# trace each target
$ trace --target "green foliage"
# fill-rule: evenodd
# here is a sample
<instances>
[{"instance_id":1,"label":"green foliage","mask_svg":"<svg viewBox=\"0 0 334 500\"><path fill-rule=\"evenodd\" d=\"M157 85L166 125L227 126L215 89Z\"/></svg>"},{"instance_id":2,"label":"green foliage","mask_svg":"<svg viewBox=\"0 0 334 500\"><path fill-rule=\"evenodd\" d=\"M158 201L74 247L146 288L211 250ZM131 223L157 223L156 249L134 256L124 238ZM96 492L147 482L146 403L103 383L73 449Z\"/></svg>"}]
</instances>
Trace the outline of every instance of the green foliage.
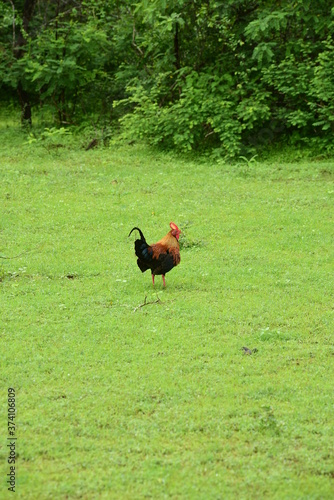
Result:
<instances>
[{"instance_id":1,"label":"green foliage","mask_svg":"<svg viewBox=\"0 0 334 500\"><path fill-rule=\"evenodd\" d=\"M68 0L64 3L40 2L28 24L22 4L13 8L8 2L0 1L2 29L0 36L0 77L2 93L9 99L17 89L23 89L35 106L53 106L55 118L59 125L84 123L91 114L94 120L113 121L121 126L122 137L146 140L152 144L183 151L198 150L213 151L214 156L228 158L259 153L265 147L283 142L298 145L310 143L328 153L333 151L333 126L334 96L333 63L334 11L333 2L304 0L276 2L268 0L259 3L252 0L207 1L159 0L116 1L88 0L79 3Z\"/></svg>"},{"instance_id":2,"label":"green foliage","mask_svg":"<svg viewBox=\"0 0 334 500\"><path fill-rule=\"evenodd\" d=\"M60 122L66 123L75 121L77 114L80 118L84 113L96 111L98 105L102 106L108 97L105 90L110 84L112 77L106 70L113 62L111 44L107 33L102 24L105 18L93 15L92 11L79 12L74 8L69 15L59 12L55 19L51 17L52 11L46 13L50 17L45 24L36 14L34 29L24 35L26 44L21 48L22 54L18 59L14 51L3 51L0 61L0 68L3 84L16 89L20 81L23 88L35 99L44 104L50 102L54 105ZM91 4L90 8L98 7L98 3ZM103 86L103 94L100 93Z\"/></svg>"},{"instance_id":3,"label":"green foliage","mask_svg":"<svg viewBox=\"0 0 334 500\"><path fill-rule=\"evenodd\" d=\"M226 157L235 157L240 151L242 147L242 137L243 131L250 131L257 128L270 117L269 107L266 103L266 95L253 94L239 102L240 91L235 88L235 79L227 74L223 75L215 74L214 67L208 73L191 71L188 67L188 71L180 71L170 89L180 88L180 97L176 100L170 99L168 104L161 105L164 96L161 91L161 87L166 87L166 82L169 78L173 82L173 74L164 74L164 79L149 89L145 89L138 81L136 85L128 86L127 91L132 96L113 105L132 105L133 109L120 120L125 128L124 136L128 138L143 137L149 138L152 143L176 148L182 151L188 151L199 146L209 145L215 148L218 153Z\"/></svg>"},{"instance_id":4,"label":"green foliage","mask_svg":"<svg viewBox=\"0 0 334 500\"><path fill-rule=\"evenodd\" d=\"M124 116L121 120L126 130L124 134L128 137L135 137L139 132L139 137L148 137L155 144L163 144L168 147L174 146L183 151L187 151L205 140L207 136L213 133L221 135L227 134L232 142L238 141L237 131L229 130L223 124L229 120L220 121L223 115L225 116L231 106L229 101L225 101L222 93L220 97L220 101L218 105L214 103L213 99L204 98L210 88L215 89L216 85L215 78L207 74L192 72L185 77L185 82L179 100L171 101L166 106L161 106L161 93L158 85L151 90L147 90L141 85L128 87L128 91L132 96L118 104L130 104L135 106L132 112ZM165 77L165 82L170 77L173 81L173 76L168 73ZM171 85L175 87L179 85L180 78ZM232 148L231 141L228 147Z\"/></svg>"},{"instance_id":5,"label":"green foliage","mask_svg":"<svg viewBox=\"0 0 334 500\"><path fill-rule=\"evenodd\" d=\"M48 150L60 147L63 147L63 145L60 141L65 137L71 136L71 131L67 128L62 127L58 128L53 127L51 128L45 128L44 131L37 135L36 133L32 132L29 133L28 138L26 144L33 145L40 143Z\"/></svg>"},{"instance_id":6,"label":"green foliage","mask_svg":"<svg viewBox=\"0 0 334 500\"><path fill-rule=\"evenodd\" d=\"M313 124L314 127L320 127L324 131L328 131L331 135L334 130L334 50L334 46L332 40L328 40L324 47L324 51L319 54L314 71L314 76L311 85L310 93L313 98L310 104L310 110L314 113L316 120Z\"/></svg>"},{"instance_id":7,"label":"green foliage","mask_svg":"<svg viewBox=\"0 0 334 500\"><path fill-rule=\"evenodd\" d=\"M40 36L37 41L31 41L28 54L18 62L24 69L24 75L27 81L27 86L33 85L43 101L51 97L57 104L57 108L61 110L64 117L71 120L71 115L75 113L75 105L96 82L108 84L109 80L108 74L104 70L104 66L107 59L109 46L106 34L93 23L83 26L79 26L75 23L68 27L58 30L56 39L53 32L46 32L45 37ZM95 106L91 105L89 111L93 110Z\"/></svg>"},{"instance_id":8,"label":"green foliage","mask_svg":"<svg viewBox=\"0 0 334 500\"><path fill-rule=\"evenodd\" d=\"M125 115L121 120L125 128L124 135L133 139L145 136L151 143L177 148L183 151L205 147L214 148L216 156L233 157L243 154L252 154L268 143L282 140L285 134L295 145L311 138L315 145L330 152L333 145L331 130L332 116L332 48L326 33L334 26L331 19L324 21L330 7L322 1L316 6L309 2L296 2L293 8L288 4L273 12L271 2L265 2L263 6L247 10L246 2L229 2L224 6L211 2L205 7L196 4L154 2L150 9L143 1L142 18L145 28L138 38L145 58L153 54L150 77L139 76L126 87L128 97L121 101ZM185 23L178 23L178 32L172 22L185 18L193 20L195 28L191 40ZM172 53L176 35L182 54ZM175 67L177 54L182 64L181 70ZM208 52L209 48L216 55L214 65ZM169 49L160 54L162 40Z\"/></svg>"}]
</instances>

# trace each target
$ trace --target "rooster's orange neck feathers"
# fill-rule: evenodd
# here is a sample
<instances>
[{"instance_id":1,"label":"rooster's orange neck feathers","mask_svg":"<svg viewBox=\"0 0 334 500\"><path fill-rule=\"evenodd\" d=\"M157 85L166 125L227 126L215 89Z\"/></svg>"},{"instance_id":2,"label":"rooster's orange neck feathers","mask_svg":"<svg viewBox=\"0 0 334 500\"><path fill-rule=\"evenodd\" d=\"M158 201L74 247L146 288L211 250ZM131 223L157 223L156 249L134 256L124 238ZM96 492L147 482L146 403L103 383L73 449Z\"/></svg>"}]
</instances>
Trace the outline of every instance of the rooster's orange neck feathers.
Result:
<instances>
[{"instance_id":1,"label":"rooster's orange neck feathers","mask_svg":"<svg viewBox=\"0 0 334 500\"><path fill-rule=\"evenodd\" d=\"M161 240L160 239L157 243L165 246L168 248L172 247L179 248L179 244L175 236L173 236L172 231L171 229Z\"/></svg>"}]
</instances>

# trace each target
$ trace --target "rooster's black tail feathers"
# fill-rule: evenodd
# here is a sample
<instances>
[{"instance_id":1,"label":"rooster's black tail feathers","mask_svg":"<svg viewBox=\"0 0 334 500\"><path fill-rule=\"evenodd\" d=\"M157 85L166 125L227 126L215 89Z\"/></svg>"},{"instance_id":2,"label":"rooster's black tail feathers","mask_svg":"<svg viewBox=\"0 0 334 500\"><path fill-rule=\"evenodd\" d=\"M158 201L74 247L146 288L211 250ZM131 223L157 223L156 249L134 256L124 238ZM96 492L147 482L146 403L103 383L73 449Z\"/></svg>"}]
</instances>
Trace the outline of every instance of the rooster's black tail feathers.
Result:
<instances>
[{"instance_id":1,"label":"rooster's black tail feathers","mask_svg":"<svg viewBox=\"0 0 334 500\"><path fill-rule=\"evenodd\" d=\"M135 239L135 253L138 258L137 260L137 264L141 271L144 272L151 268L151 264L152 260L153 252L147 243L145 238L142 232L138 227L134 227L130 232L129 237L133 231L136 230L140 233L140 239Z\"/></svg>"},{"instance_id":2,"label":"rooster's black tail feathers","mask_svg":"<svg viewBox=\"0 0 334 500\"><path fill-rule=\"evenodd\" d=\"M145 243L146 241L146 240L142 232L138 227L134 227L130 232L128 236L129 237L134 230L136 230L140 233L141 241L142 239Z\"/></svg>"}]
</instances>

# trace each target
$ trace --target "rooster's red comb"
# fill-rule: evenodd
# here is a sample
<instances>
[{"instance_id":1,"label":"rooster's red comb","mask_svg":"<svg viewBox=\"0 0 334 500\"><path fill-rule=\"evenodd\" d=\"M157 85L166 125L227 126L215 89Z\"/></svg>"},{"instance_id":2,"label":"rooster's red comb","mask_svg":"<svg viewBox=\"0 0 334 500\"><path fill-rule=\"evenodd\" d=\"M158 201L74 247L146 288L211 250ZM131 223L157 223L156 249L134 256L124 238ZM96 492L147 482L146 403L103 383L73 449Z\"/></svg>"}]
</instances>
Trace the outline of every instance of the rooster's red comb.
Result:
<instances>
[{"instance_id":1,"label":"rooster's red comb","mask_svg":"<svg viewBox=\"0 0 334 500\"><path fill-rule=\"evenodd\" d=\"M181 232L180 230L174 222L170 222L170 227L172 230L176 230L180 232Z\"/></svg>"}]
</instances>

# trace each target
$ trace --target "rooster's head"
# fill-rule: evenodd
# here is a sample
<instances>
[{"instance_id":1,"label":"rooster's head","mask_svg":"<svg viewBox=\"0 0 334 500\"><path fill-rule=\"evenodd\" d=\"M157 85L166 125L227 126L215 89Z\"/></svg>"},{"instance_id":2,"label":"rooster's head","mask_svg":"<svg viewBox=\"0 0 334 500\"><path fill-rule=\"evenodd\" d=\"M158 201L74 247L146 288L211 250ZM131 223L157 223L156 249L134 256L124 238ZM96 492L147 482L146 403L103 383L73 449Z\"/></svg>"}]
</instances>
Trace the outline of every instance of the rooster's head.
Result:
<instances>
[{"instance_id":1,"label":"rooster's head","mask_svg":"<svg viewBox=\"0 0 334 500\"><path fill-rule=\"evenodd\" d=\"M181 232L180 230L175 223L171 222L170 223L171 233L178 241Z\"/></svg>"}]
</instances>

